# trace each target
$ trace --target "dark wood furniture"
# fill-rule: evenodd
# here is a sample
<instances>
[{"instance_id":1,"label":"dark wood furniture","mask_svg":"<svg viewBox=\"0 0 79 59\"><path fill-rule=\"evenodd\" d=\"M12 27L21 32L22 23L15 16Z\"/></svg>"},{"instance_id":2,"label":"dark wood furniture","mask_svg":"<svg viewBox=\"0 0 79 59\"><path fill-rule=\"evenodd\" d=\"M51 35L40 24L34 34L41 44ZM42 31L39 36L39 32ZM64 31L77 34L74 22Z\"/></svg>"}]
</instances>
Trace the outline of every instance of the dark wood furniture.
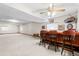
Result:
<instances>
[{"instance_id":1,"label":"dark wood furniture","mask_svg":"<svg viewBox=\"0 0 79 59\"><path fill-rule=\"evenodd\" d=\"M76 32L75 34L75 38L73 43L73 47L74 46L78 48L79 48L79 32ZM58 38L57 42L62 44L63 42L62 38L63 32L58 32L57 35L58 33Z\"/></svg>"},{"instance_id":2,"label":"dark wood furniture","mask_svg":"<svg viewBox=\"0 0 79 59\"><path fill-rule=\"evenodd\" d=\"M52 45L56 48L54 49L56 53L57 49L57 39L58 35L57 37L57 31L55 30L51 31L49 31L48 34L48 41L52 41L51 42L48 47L49 50L51 44Z\"/></svg>"},{"instance_id":3,"label":"dark wood furniture","mask_svg":"<svg viewBox=\"0 0 79 59\"><path fill-rule=\"evenodd\" d=\"M39 33L35 33L34 32L33 37L39 37Z\"/></svg>"},{"instance_id":4,"label":"dark wood furniture","mask_svg":"<svg viewBox=\"0 0 79 59\"><path fill-rule=\"evenodd\" d=\"M64 31L62 36L63 40L62 47L61 55L62 55L64 50L66 50L70 52L72 52L73 57L74 55L74 49L73 45L75 37L75 32L73 31Z\"/></svg>"},{"instance_id":5,"label":"dark wood furniture","mask_svg":"<svg viewBox=\"0 0 79 59\"><path fill-rule=\"evenodd\" d=\"M49 33L51 35L55 32L48 31L43 34L47 33L46 34L45 37L44 35L46 42L44 40L43 42L50 44L54 42L57 42L57 46L60 47L62 47L63 41L63 37L62 39L63 32L58 32L56 33L57 37L57 41L53 41L53 40L49 38ZM79 32L77 32L76 31L74 40L72 44L75 49L74 50L78 52L79 52ZM40 35L42 35L41 33Z\"/></svg>"},{"instance_id":6,"label":"dark wood furniture","mask_svg":"<svg viewBox=\"0 0 79 59\"><path fill-rule=\"evenodd\" d=\"M47 31L43 30L41 31L40 32L40 44L43 44L45 47L45 43L47 43Z\"/></svg>"}]
</instances>

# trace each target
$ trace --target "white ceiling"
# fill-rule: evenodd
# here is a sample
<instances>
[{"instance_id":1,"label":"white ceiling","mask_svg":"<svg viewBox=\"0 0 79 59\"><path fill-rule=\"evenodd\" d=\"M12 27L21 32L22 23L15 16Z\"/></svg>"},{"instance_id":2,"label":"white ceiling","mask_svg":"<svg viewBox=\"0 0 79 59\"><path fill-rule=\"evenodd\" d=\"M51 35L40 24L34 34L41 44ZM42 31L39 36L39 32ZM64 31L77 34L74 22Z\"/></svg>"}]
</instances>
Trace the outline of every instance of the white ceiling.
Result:
<instances>
[{"instance_id":1,"label":"white ceiling","mask_svg":"<svg viewBox=\"0 0 79 59\"><path fill-rule=\"evenodd\" d=\"M21 23L34 22L42 22L40 21L44 19L39 18L29 14L17 9L4 4L0 4L0 21L6 21L6 23L9 19L13 19L21 21L19 22Z\"/></svg>"},{"instance_id":2,"label":"white ceiling","mask_svg":"<svg viewBox=\"0 0 79 59\"><path fill-rule=\"evenodd\" d=\"M43 9L48 8L49 4L50 3L2 3L4 4L0 4L0 21L7 21L7 19L16 19L20 21L21 23L32 22L43 22L48 18L47 13L43 14L41 14L39 13L43 11L39 9ZM57 7L61 7L67 10L63 11L65 12L56 13L55 17L58 17L69 14L70 13L72 13L79 9L78 5L79 7L79 4L77 3L54 3L54 6Z\"/></svg>"}]
</instances>

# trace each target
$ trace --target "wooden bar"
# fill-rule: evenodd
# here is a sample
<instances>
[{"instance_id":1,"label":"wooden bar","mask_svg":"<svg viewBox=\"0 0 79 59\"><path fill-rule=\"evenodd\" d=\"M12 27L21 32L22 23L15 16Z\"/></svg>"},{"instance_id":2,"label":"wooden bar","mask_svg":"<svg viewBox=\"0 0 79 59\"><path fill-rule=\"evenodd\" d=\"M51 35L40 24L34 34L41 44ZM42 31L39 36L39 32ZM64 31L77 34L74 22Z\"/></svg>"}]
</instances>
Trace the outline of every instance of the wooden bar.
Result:
<instances>
[{"instance_id":1,"label":"wooden bar","mask_svg":"<svg viewBox=\"0 0 79 59\"><path fill-rule=\"evenodd\" d=\"M79 32L76 32L75 38L73 43L73 47L74 46L79 48ZM58 37L57 42L58 43L62 44L63 43L62 36L63 32L57 32ZM50 41L51 41L49 38L47 39ZM49 33L49 32L48 31L48 33ZM48 36L48 35L47 34L47 36Z\"/></svg>"}]
</instances>

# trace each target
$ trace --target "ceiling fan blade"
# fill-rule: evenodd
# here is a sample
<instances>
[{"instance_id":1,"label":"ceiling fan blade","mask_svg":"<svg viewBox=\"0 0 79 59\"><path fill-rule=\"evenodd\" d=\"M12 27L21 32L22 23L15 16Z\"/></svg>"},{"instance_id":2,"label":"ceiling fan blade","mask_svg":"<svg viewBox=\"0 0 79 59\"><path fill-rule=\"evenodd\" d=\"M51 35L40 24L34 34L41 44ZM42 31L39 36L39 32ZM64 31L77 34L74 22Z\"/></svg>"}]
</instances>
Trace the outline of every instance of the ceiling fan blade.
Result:
<instances>
[{"instance_id":1,"label":"ceiling fan blade","mask_svg":"<svg viewBox=\"0 0 79 59\"><path fill-rule=\"evenodd\" d=\"M48 12L64 12L66 10L51 10Z\"/></svg>"},{"instance_id":2,"label":"ceiling fan blade","mask_svg":"<svg viewBox=\"0 0 79 59\"><path fill-rule=\"evenodd\" d=\"M57 9L59 10L55 10L58 11L65 11L65 9Z\"/></svg>"},{"instance_id":3,"label":"ceiling fan blade","mask_svg":"<svg viewBox=\"0 0 79 59\"><path fill-rule=\"evenodd\" d=\"M43 14L48 12L48 9L43 10L45 11L40 12L40 14Z\"/></svg>"},{"instance_id":4,"label":"ceiling fan blade","mask_svg":"<svg viewBox=\"0 0 79 59\"><path fill-rule=\"evenodd\" d=\"M59 10L54 10L57 12L64 12L65 10L66 9L63 9Z\"/></svg>"},{"instance_id":5,"label":"ceiling fan blade","mask_svg":"<svg viewBox=\"0 0 79 59\"><path fill-rule=\"evenodd\" d=\"M62 12L66 10L63 8L58 8L56 7L52 8L48 7L48 11L50 12L54 12L54 11L58 12Z\"/></svg>"},{"instance_id":6,"label":"ceiling fan blade","mask_svg":"<svg viewBox=\"0 0 79 59\"><path fill-rule=\"evenodd\" d=\"M46 11L44 12L40 12L40 14L48 13Z\"/></svg>"}]
</instances>

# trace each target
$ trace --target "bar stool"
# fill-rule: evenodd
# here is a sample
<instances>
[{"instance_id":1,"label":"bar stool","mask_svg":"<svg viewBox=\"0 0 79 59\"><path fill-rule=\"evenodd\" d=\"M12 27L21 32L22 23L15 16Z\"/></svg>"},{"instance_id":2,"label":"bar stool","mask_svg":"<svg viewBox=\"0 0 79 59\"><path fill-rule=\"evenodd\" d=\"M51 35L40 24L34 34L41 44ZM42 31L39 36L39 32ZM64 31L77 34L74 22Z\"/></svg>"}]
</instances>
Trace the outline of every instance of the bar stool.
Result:
<instances>
[{"instance_id":1,"label":"bar stool","mask_svg":"<svg viewBox=\"0 0 79 59\"><path fill-rule=\"evenodd\" d=\"M40 32L40 44L38 45L42 45L41 44L45 46L45 44L47 41L47 36L46 38L47 33L48 32L43 30L41 31Z\"/></svg>"},{"instance_id":2,"label":"bar stool","mask_svg":"<svg viewBox=\"0 0 79 59\"><path fill-rule=\"evenodd\" d=\"M49 43L48 50L52 44L55 48L55 53L57 50L57 31L49 31L48 36L49 40L51 40L51 41L50 45Z\"/></svg>"},{"instance_id":3,"label":"bar stool","mask_svg":"<svg viewBox=\"0 0 79 59\"><path fill-rule=\"evenodd\" d=\"M74 55L74 49L73 51L74 47L73 49L73 44L75 36L75 32L71 31L72 32L66 31L64 31L63 34L63 41L61 54L62 55L64 50L66 50L72 53L73 57Z\"/></svg>"}]
</instances>

